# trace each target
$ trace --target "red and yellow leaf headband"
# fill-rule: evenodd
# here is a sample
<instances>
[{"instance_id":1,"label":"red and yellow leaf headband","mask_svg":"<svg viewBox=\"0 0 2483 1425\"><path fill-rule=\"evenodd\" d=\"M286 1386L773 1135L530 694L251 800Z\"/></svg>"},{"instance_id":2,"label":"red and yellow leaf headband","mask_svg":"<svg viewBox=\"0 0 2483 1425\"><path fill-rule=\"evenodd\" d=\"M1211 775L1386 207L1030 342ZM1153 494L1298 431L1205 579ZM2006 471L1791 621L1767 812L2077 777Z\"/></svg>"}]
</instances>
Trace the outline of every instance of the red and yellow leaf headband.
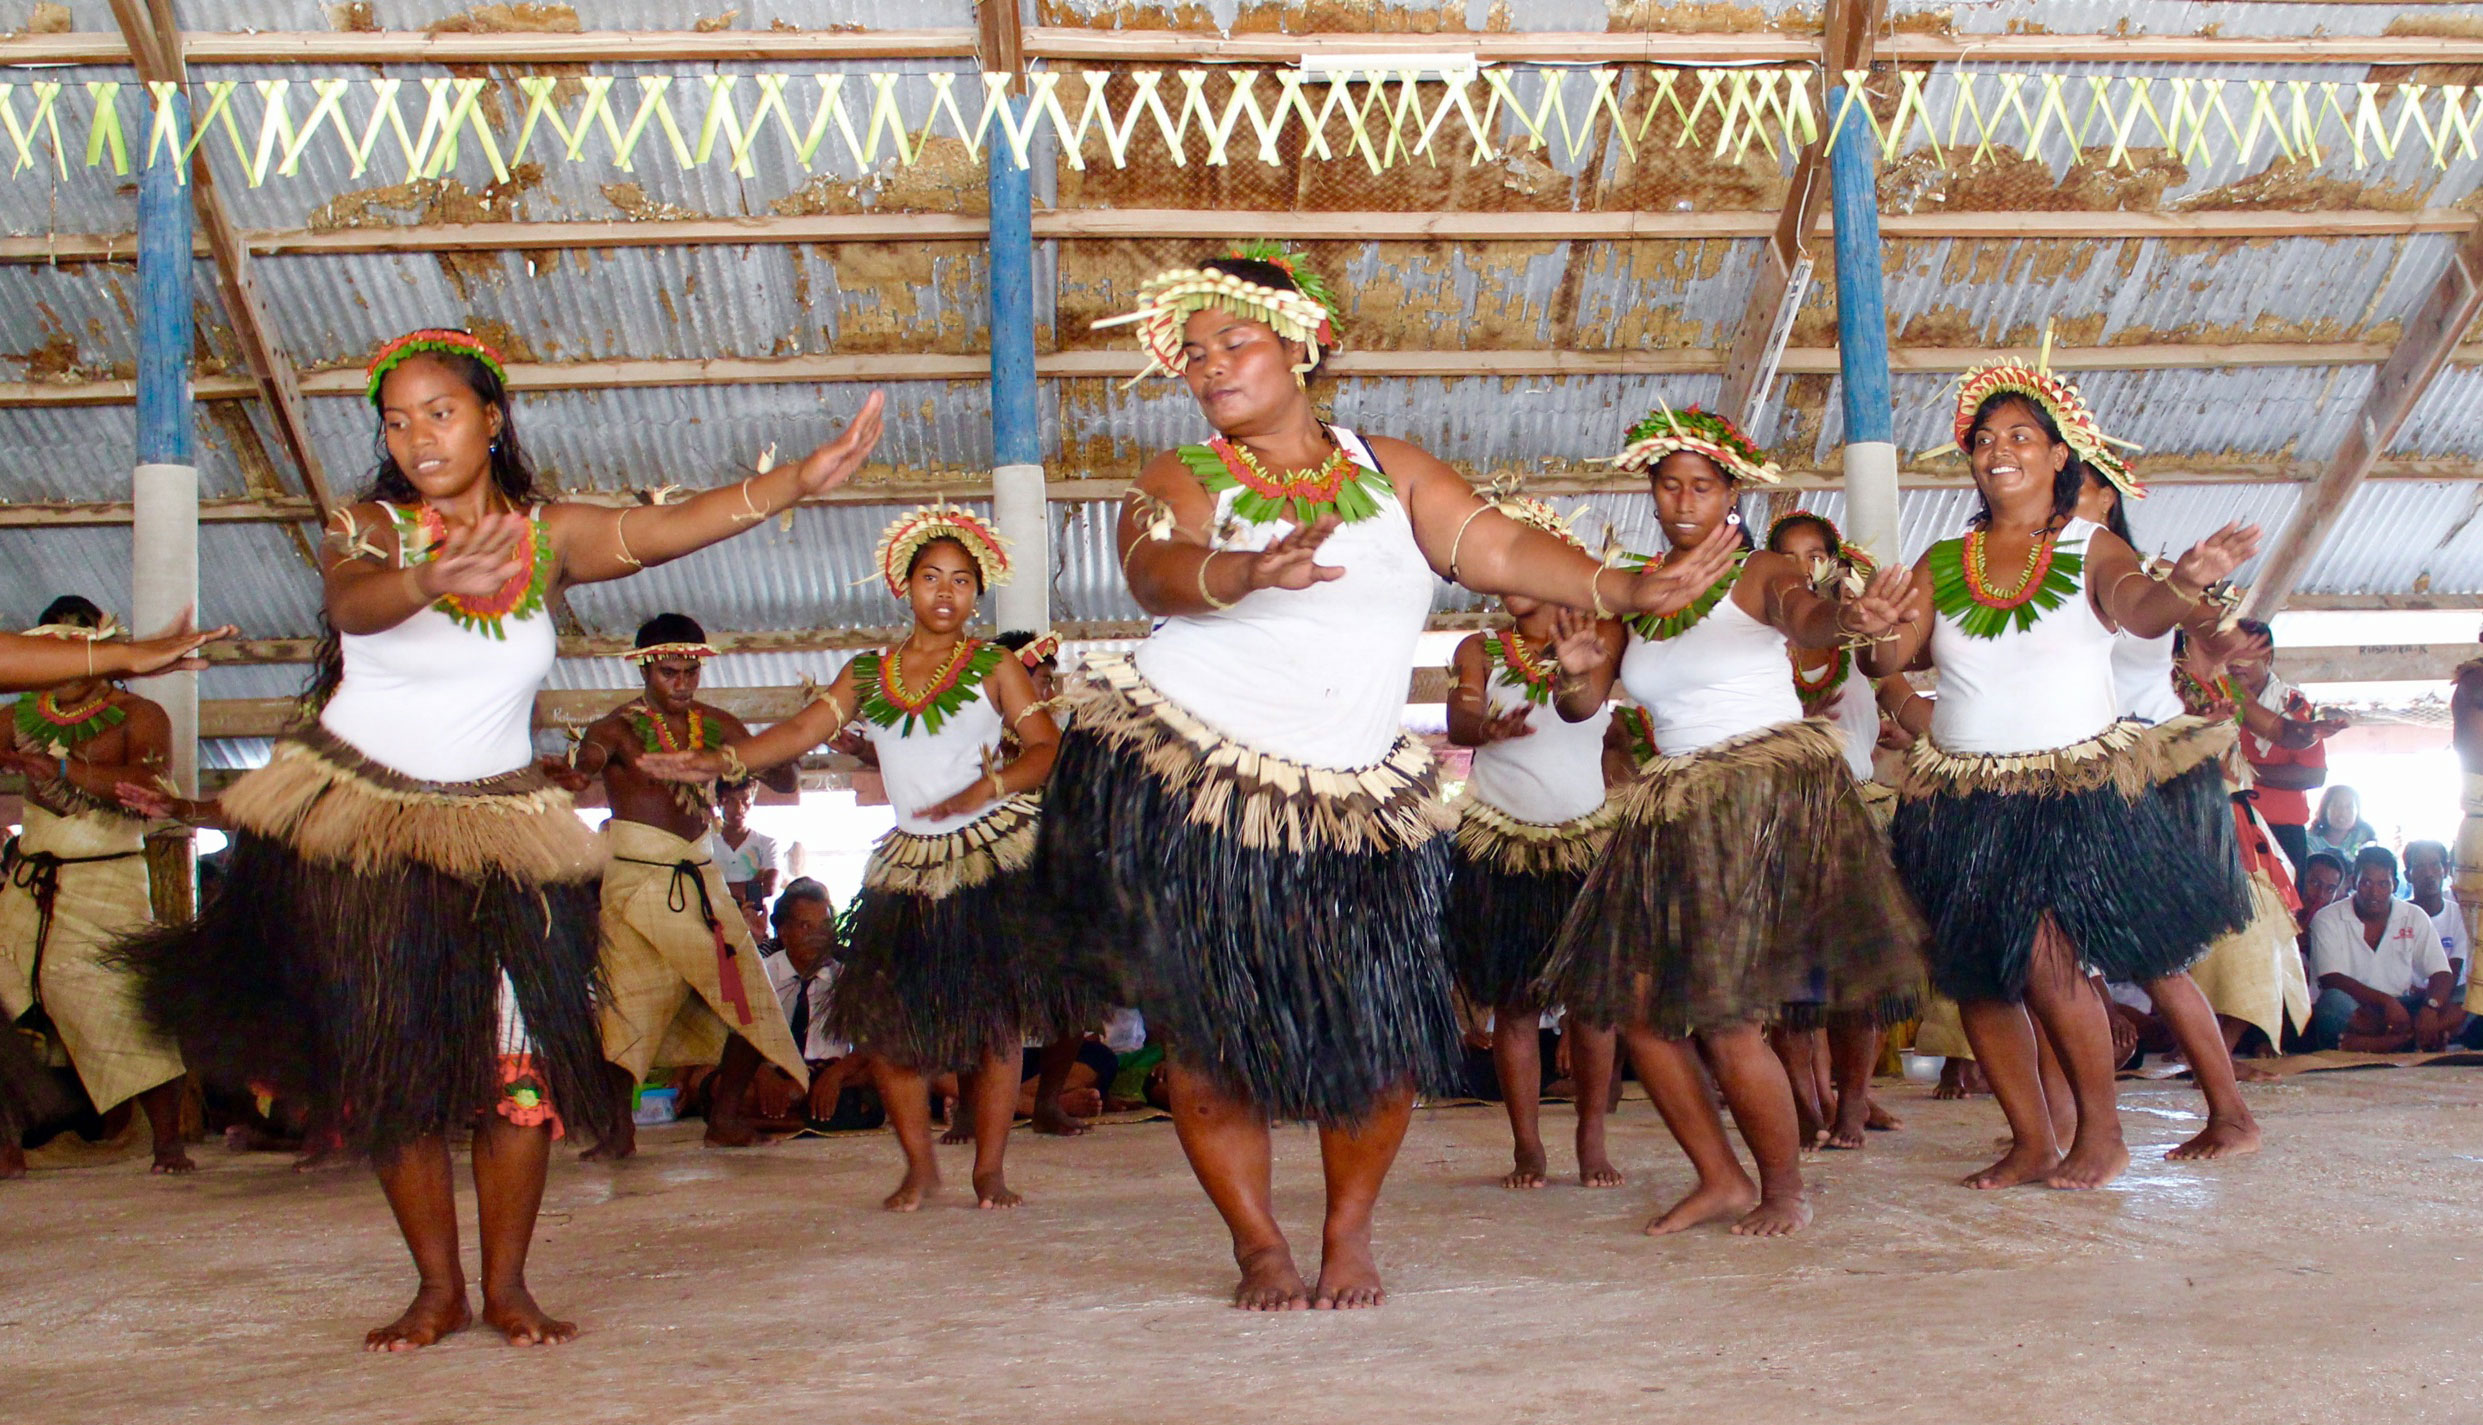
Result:
<instances>
[{"instance_id":1,"label":"red and yellow leaf headband","mask_svg":"<svg viewBox=\"0 0 2483 1425\"><path fill-rule=\"evenodd\" d=\"M1776 484L1782 473L1726 416L1693 406L1679 413L1662 404L1630 429L1626 447L1609 461L1622 470L1653 470L1668 454L1688 452L1705 456L1733 481L1748 484Z\"/></svg>"},{"instance_id":2,"label":"red and yellow leaf headband","mask_svg":"<svg viewBox=\"0 0 2483 1425\"><path fill-rule=\"evenodd\" d=\"M1972 370L1960 378L1954 415L1952 444L1921 453L1925 457L1968 449L1978 409L1994 395L2020 396L2045 411L2060 430L2063 442L2089 467L2131 499L2143 499L2146 493L2121 450L2137 451L2143 448L2107 435L2077 387L2055 375L2049 367L2051 335L2047 329L2039 362L2032 367L2021 361L2003 361Z\"/></svg>"},{"instance_id":3,"label":"red and yellow leaf headband","mask_svg":"<svg viewBox=\"0 0 2483 1425\"><path fill-rule=\"evenodd\" d=\"M1336 345L1335 303L1324 281L1274 244L1255 243L1238 246L1231 256L1272 263L1293 278L1299 290L1277 289L1218 270L1182 268L1163 271L1141 283L1139 305L1134 311L1092 322L1094 330L1134 324L1139 343L1150 359L1140 377L1181 374L1187 364L1182 352L1185 323L1192 314L1212 306L1267 325L1282 338L1303 342L1308 349L1296 373L1306 373L1318 364L1321 348Z\"/></svg>"},{"instance_id":4,"label":"red and yellow leaf headband","mask_svg":"<svg viewBox=\"0 0 2483 1425\"><path fill-rule=\"evenodd\" d=\"M366 397L376 404L385 375L411 356L424 353L456 354L478 359L505 384L507 380L505 365L499 353L471 333L454 329L420 329L397 338L382 347L367 368Z\"/></svg>"},{"instance_id":5,"label":"red and yellow leaf headband","mask_svg":"<svg viewBox=\"0 0 2483 1425\"><path fill-rule=\"evenodd\" d=\"M922 546L942 538L956 540L976 563L986 590L1008 582L1012 572L1006 549L1009 542L984 520L943 500L911 511L888 526L881 535L876 554L880 575L893 595L904 596L910 566Z\"/></svg>"}]
</instances>

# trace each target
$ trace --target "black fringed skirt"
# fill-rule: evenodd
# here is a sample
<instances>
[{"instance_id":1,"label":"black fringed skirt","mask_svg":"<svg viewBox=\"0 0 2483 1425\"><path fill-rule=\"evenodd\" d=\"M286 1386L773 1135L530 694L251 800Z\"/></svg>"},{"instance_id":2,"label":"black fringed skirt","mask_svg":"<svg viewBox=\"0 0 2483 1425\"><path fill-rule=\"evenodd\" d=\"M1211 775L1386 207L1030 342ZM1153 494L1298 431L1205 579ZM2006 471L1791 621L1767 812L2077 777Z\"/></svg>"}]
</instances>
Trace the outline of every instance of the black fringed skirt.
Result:
<instances>
[{"instance_id":1,"label":"black fringed skirt","mask_svg":"<svg viewBox=\"0 0 2483 1425\"><path fill-rule=\"evenodd\" d=\"M1766 728L1687 756L1658 759L1616 797L1619 818L1609 846L1572 907L1540 986L1545 1003L1561 1003L1587 1024L1638 1026L1672 1038L1775 1020L1791 1002L1816 1002L1824 1009L1903 1018L1920 992L1924 929L1853 781L1832 727L1806 720Z\"/></svg>"},{"instance_id":2,"label":"black fringed skirt","mask_svg":"<svg viewBox=\"0 0 2483 1425\"><path fill-rule=\"evenodd\" d=\"M1287 761L1231 743L1155 690L1124 658L1090 659L1049 787L1035 870L1061 915L1119 949L1125 992L1165 1036L1179 1062L1274 1118L1352 1125L1410 1082L1419 1092L1446 1093L1458 1083L1460 1033L1440 938L1450 855L1449 823L1428 751L1408 739L1371 767L1337 771Z\"/></svg>"},{"instance_id":3,"label":"black fringed skirt","mask_svg":"<svg viewBox=\"0 0 2483 1425\"><path fill-rule=\"evenodd\" d=\"M1556 937L1591 868L1608 842L1614 802L1569 823L1546 825L1521 822L1467 792L1453 808L1458 816L1443 936L1455 983L1470 1004L1483 1008L1535 1004L1536 982L1547 966Z\"/></svg>"},{"instance_id":4,"label":"black fringed skirt","mask_svg":"<svg viewBox=\"0 0 2483 1425\"><path fill-rule=\"evenodd\" d=\"M1015 1060L1026 1039L1049 1040L1100 1026L1112 1003L1107 975L1061 934L1026 870L1036 843L1040 798L1022 793L968 826L938 836L892 831L879 843L841 927L842 963L827 1021L833 1034L903 1067L927 1074L975 1069L989 1055Z\"/></svg>"},{"instance_id":5,"label":"black fringed skirt","mask_svg":"<svg viewBox=\"0 0 2483 1425\"><path fill-rule=\"evenodd\" d=\"M522 1124L562 1121L601 1136L619 1105L606 1077L596 1016L599 841L574 814L570 798L531 767L475 783L439 784L401 776L316 728L279 746L269 765L234 784L222 804L236 832L225 877L194 920L151 930L124 942L119 953L139 973L148 1018L178 1041L190 1066L223 1086L299 1097L357 1148L381 1154L491 1110Z\"/></svg>"},{"instance_id":6,"label":"black fringed skirt","mask_svg":"<svg viewBox=\"0 0 2483 1425\"><path fill-rule=\"evenodd\" d=\"M2184 970L2222 936L2247 925L2253 908L2241 866L2218 758L2233 738L2231 726L2180 717L2154 728L2121 722L2088 742L2046 752L2003 757L1950 754L1923 739L1909 760L1890 834L1897 863L1932 929L1931 980L1943 995L1959 1000L2022 1000L2036 931L2047 914L2059 925L2086 966L2115 981L2147 981Z\"/></svg>"}]
</instances>

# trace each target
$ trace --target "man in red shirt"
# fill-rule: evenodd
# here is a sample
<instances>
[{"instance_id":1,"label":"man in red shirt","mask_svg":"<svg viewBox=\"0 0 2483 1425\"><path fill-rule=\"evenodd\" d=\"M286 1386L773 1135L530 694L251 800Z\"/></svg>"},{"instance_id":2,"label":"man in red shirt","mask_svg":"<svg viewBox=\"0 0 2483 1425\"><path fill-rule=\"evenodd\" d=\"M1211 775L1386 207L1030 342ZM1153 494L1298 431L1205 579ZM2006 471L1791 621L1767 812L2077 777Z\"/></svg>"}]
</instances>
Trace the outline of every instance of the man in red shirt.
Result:
<instances>
[{"instance_id":1,"label":"man in red shirt","mask_svg":"<svg viewBox=\"0 0 2483 1425\"><path fill-rule=\"evenodd\" d=\"M2274 674L2271 667L2274 647L2267 623L2244 619L2238 627L2257 636L2252 647L2232 659L2227 667L2237 683L2262 706L2293 725L2286 730L2298 738L2300 728L2310 732L2303 746L2286 745L2289 738L2264 738L2245 725L2240 738L2240 747L2254 774L2257 807L2291 863L2298 882L2308 853L2307 827L2312 812L2306 793L2323 786L2327 775L2324 740L2342 727L2341 721L2320 721L2301 692Z\"/></svg>"}]
</instances>

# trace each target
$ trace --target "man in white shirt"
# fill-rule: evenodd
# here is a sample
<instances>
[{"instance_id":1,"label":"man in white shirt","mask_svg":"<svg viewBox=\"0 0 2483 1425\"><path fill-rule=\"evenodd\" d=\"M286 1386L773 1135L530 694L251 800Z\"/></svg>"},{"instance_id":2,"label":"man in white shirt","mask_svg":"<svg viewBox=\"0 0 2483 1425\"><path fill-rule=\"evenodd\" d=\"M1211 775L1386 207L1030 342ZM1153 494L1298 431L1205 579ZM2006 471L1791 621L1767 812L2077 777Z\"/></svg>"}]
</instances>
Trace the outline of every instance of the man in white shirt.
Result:
<instances>
[{"instance_id":1,"label":"man in white shirt","mask_svg":"<svg viewBox=\"0 0 2483 1425\"><path fill-rule=\"evenodd\" d=\"M720 825L709 835L709 854L734 898L752 904L764 904L774 893L780 867L777 843L748 826L747 818L755 793L754 784L747 782L719 787Z\"/></svg>"},{"instance_id":2,"label":"man in white shirt","mask_svg":"<svg viewBox=\"0 0 2483 1425\"><path fill-rule=\"evenodd\" d=\"M833 958L837 947L832 900L822 883L805 876L789 884L772 909L772 922L776 935L763 957L788 1026L811 1072L808 1116L814 1123L833 1120L842 1091L850 1083L869 1083L868 1055L855 1055L850 1044L829 1035L826 1024L828 1007L841 965Z\"/></svg>"},{"instance_id":3,"label":"man in white shirt","mask_svg":"<svg viewBox=\"0 0 2483 1425\"><path fill-rule=\"evenodd\" d=\"M2385 848L2371 844L2357 853L2352 895L2321 909L2311 924L2310 972L2321 991L2312 1016L2311 1046L2379 1053L2440 1049L2463 1028L2466 1014L2454 995L2454 976L2430 916L2413 903L2394 899L2397 859Z\"/></svg>"},{"instance_id":4,"label":"man in white shirt","mask_svg":"<svg viewBox=\"0 0 2483 1425\"><path fill-rule=\"evenodd\" d=\"M2460 903L2447 889L2450 868L2448 848L2439 841L2420 840L2407 843L2403 852L2405 878L2412 890L2407 899L2431 917L2458 986L2468 984L2471 972L2467 932Z\"/></svg>"}]
</instances>

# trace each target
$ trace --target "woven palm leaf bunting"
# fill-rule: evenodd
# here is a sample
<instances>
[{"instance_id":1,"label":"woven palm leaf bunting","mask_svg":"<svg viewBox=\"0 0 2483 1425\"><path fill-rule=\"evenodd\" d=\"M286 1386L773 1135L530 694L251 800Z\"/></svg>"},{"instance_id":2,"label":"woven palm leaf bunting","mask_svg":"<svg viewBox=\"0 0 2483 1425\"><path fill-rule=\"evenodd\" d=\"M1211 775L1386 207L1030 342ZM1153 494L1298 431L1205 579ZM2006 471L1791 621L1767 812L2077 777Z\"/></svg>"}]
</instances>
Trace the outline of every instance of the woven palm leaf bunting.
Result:
<instances>
[{"instance_id":1,"label":"woven palm leaf bunting","mask_svg":"<svg viewBox=\"0 0 2483 1425\"><path fill-rule=\"evenodd\" d=\"M1629 627L1650 641L1664 641L1681 635L1706 618L1729 593L1742 573L1747 556L1746 551L1736 555L1731 566L1720 579L1685 608L1660 618L1643 614L1629 616L1625 621ZM1643 569L1656 562L1643 556L1630 556L1623 567Z\"/></svg>"},{"instance_id":2,"label":"woven palm leaf bunting","mask_svg":"<svg viewBox=\"0 0 2483 1425\"><path fill-rule=\"evenodd\" d=\"M995 643L971 639L962 646L932 683L917 694L908 694L886 675L890 655L872 651L858 656L854 666L860 698L859 714L880 727L898 727L901 735L911 735L918 720L928 733L937 735L946 720L968 705L978 694L985 679L1010 651Z\"/></svg>"},{"instance_id":3,"label":"woven palm leaf bunting","mask_svg":"<svg viewBox=\"0 0 2483 1425\"><path fill-rule=\"evenodd\" d=\"M2021 631L2032 627L2042 615L2057 608L2079 590L2083 563L2083 541L2075 548L2055 543L2017 595L2005 602L1978 593L1968 567L1967 542L1978 538L1973 535L1935 544L1926 556L1932 579L1932 597L1937 612L1948 617L1969 637L1994 639L2013 627Z\"/></svg>"},{"instance_id":4,"label":"woven palm leaf bunting","mask_svg":"<svg viewBox=\"0 0 2483 1425\"><path fill-rule=\"evenodd\" d=\"M1218 435L1205 444L1181 446L1177 453L1210 495L1220 498L1225 489L1240 489L1232 511L1244 521L1260 524L1286 521L1305 526L1332 512L1342 523L1354 523L1380 513L1376 495L1394 491L1387 477L1352 460L1340 447L1316 469L1272 476L1242 449Z\"/></svg>"},{"instance_id":5,"label":"woven palm leaf bunting","mask_svg":"<svg viewBox=\"0 0 2483 1425\"><path fill-rule=\"evenodd\" d=\"M61 749L78 746L123 723L128 715L124 709L108 701L81 719L65 723L58 720L59 711L48 691L19 697L15 705L14 724L21 743L38 743Z\"/></svg>"},{"instance_id":6,"label":"woven palm leaf bunting","mask_svg":"<svg viewBox=\"0 0 2483 1425\"><path fill-rule=\"evenodd\" d=\"M1512 629L1503 629L1485 638L1484 649L1488 665L1507 674L1510 680L1519 686L1526 701L1534 705L1549 706L1552 700L1558 664L1544 659L1551 651L1547 646L1528 654L1522 636Z\"/></svg>"}]
</instances>

